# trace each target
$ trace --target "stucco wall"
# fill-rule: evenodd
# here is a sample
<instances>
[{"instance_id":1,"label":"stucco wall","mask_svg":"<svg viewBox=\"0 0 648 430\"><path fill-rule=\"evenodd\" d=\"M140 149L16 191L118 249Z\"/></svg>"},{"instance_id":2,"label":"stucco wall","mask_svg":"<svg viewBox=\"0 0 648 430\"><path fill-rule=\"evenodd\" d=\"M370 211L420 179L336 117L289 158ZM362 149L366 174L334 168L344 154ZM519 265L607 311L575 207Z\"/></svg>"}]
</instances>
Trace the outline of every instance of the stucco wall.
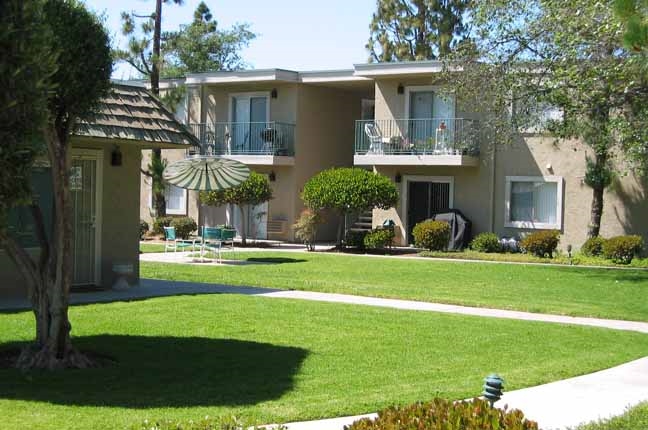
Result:
<instances>
[{"instance_id":1,"label":"stucco wall","mask_svg":"<svg viewBox=\"0 0 648 430\"><path fill-rule=\"evenodd\" d=\"M122 156L122 166L111 166L111 154L114 142L102 143L85 139L74 139L73 148L96 149L103 152L102 176L102 203L101 220L96 227L100 228L101 246L101 286L107 288L112 286L115 280L112 271L112 264L117 263L133 264L134 274L128 281L133 285L139 280L139 184L140 150L136 143L124 143L119 145ZM0 250L0 296L25 296L24 282L5 252Z\"/></svg>"}]
</instances>

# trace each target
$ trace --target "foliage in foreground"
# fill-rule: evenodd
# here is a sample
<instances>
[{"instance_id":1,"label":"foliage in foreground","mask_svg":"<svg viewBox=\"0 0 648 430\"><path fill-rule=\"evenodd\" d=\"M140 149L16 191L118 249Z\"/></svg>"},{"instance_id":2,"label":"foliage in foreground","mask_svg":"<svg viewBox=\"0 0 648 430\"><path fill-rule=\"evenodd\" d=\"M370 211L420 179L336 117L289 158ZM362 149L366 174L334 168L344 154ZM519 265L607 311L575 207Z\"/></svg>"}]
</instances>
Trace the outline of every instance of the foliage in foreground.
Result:
<instances>
[{"instance_id":1,"label":"foliage in foreground","mask_svg":"<svg viewBox=\"0 0 648 430\"><path fill-rule=\"evenodd\" d=\"M355 422L350 426L345 426L345 430L385 430L408 429L443 430L537 430L538 426L536 422L525 419L523 413L518 410L507 411L496 408L491 408L487 401L480 399L474 399L470 401L453 402L445 399L437 398L429 402L419 403L401 407L395 406L379 412L376 419L365 418Z\"/></svg>"},{"instance_id":2,"label":"foliage in foreground","mask_svg":"<svg viewBox=\"0 0 648 430\"><path fill-rule=\"evenodd\" d=\"M422 248L432 251L439 251L447 248L450 237L450 224L444 221L426 220L415 225L413 232L414 241L416 246Z\"/></svg>"},{"instance_id":3,"label":"foliage in foreground","mask_svg":"<svg viewBox=\"0 0 648 430\"><path fill-rule=\"evenodd\" d=\"M626 236L617 236L605 240L602 246L602 252L604 257L611 260L615 263L620 264L630 264L635 256L639 255L642 251L644 246L643 240L640 236L634 235L628 235Z\"/></svg>"},{"instance_id":4,"label":"foliage in foreground","mask_svg":"<svg viewBox=\"0 0 648 430\"><path fill-rule=\"evenodd\" d=\"M603 250L603 245L605 241L604 237L599 236L595 236L587 239L582 245L580 250L583 255L590 257L595 257L601 255Z\"/></svg>"},{"instance_id":5,"label":"foliage in foreground","mask_svg":"<svg viewBox=\"0 0 648 430\"><path fill-rule=\"evenodd\" d=\"M365 235L363 240L365 248L372 249L383 249L387 247L391 247L395 236L395 231L391 228L379 228L373 230Z\"/></svg>"}]
</instances>

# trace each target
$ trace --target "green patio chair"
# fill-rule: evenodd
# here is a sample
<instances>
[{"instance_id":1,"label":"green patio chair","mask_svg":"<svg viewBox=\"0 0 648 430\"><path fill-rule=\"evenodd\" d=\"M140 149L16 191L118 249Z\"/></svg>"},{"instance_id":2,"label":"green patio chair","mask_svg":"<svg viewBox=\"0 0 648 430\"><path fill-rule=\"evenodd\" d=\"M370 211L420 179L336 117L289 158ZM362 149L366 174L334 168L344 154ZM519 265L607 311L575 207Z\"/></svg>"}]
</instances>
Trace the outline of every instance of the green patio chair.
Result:
<instances>
[{"instance_id":1,"label":"green patio chair","mask_svg":"<svg viewBox=\"0 0 648 430\"><path fill-rule=\"evenodd\" d=\"M222 233L222 229L217 227L203 227L202 232L202 238L200 255L203 262L205 253L210 251L216 253L218 262L222 261L221 260Z\"/></svg>"},{"instance_id":2,"label":"green patio chair","mask_svg":"<svg viewBox=\"0 0 648 430\"><path fill-rule=\"evenodd\" d=\"M221 250L225 249L229 249L230 254L235 252L234 244L234 239L236 235L236 229L231 229L223 228L222 231L222 235Z\"/></svg>"},{"instance_id":3,"label":"green patio chair","mask_svg":"<svg viewBox=\"0 0 648 430\"><path fill-rule=\"evenodd\" d=\"M191 247L192 251L195 251L196 241L195 239L178 239L176 235L175 227L164 227L165 245L165 254L168 250L172 250L177 253L178 248L183 249Z\"/></svg>"}]
</instances>

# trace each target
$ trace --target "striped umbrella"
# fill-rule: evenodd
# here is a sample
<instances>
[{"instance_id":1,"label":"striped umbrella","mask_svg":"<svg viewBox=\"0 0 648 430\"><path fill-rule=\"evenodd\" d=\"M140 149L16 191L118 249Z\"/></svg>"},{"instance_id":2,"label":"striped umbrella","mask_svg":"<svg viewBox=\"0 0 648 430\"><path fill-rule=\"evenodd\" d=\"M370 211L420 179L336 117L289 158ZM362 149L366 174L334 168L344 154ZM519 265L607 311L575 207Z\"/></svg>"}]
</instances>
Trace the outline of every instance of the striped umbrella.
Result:
<instances>
[{"instance_id":1,"label":"striped umbrella","mask_svg":"<svg viewBox=\"0 0 648 430\"><path fill-rule=\"evenodd\" d=\"M208 191L216 191L234 187L242 183L249 177L250 171L246 165L234 160L219 157L207 156L202 156L198 157L193 157L171 163L165 168L163 176L166 181L181 188L193 190Z\"/></svg>"}]
</instances>

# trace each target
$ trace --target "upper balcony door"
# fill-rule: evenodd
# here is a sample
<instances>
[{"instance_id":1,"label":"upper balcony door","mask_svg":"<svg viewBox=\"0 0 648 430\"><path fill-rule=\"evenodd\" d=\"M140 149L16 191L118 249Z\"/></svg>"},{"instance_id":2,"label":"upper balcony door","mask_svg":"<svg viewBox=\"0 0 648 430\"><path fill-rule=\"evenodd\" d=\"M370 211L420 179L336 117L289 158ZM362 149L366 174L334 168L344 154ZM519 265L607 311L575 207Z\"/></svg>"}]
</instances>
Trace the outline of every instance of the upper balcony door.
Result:
<instances>
[{"instance_id":1,"label":"upper balcony door","mask_svg":"<svg viewBox=\"0 0 648 430\"><path fill-rule=\"evenodd\" d=\"M233 154L238 154L263 153L265 142L263 138L264 134L264 130L268 127L269 117L269 100L268 96L264 94L253 93L251 94L238 94L232 96L231 108L230 141L228 147L229 152Z\"/></svg>"},{"instance_id":2,"label":"upper balcony door","mask_svg":"<svg viewBox=\"0 0 648 430\"><path fill-rule=\"evenodd\" d=\"M429 87L410 87L407 92L409 96L406 108L409 127L408 133L411 143L416 144L421 144L435 142L440 139L451 141L454 128L453 122L455 117L455 103L454 96L446 94L441 94L439 91Z\"/></svg>"}]
</instances>

